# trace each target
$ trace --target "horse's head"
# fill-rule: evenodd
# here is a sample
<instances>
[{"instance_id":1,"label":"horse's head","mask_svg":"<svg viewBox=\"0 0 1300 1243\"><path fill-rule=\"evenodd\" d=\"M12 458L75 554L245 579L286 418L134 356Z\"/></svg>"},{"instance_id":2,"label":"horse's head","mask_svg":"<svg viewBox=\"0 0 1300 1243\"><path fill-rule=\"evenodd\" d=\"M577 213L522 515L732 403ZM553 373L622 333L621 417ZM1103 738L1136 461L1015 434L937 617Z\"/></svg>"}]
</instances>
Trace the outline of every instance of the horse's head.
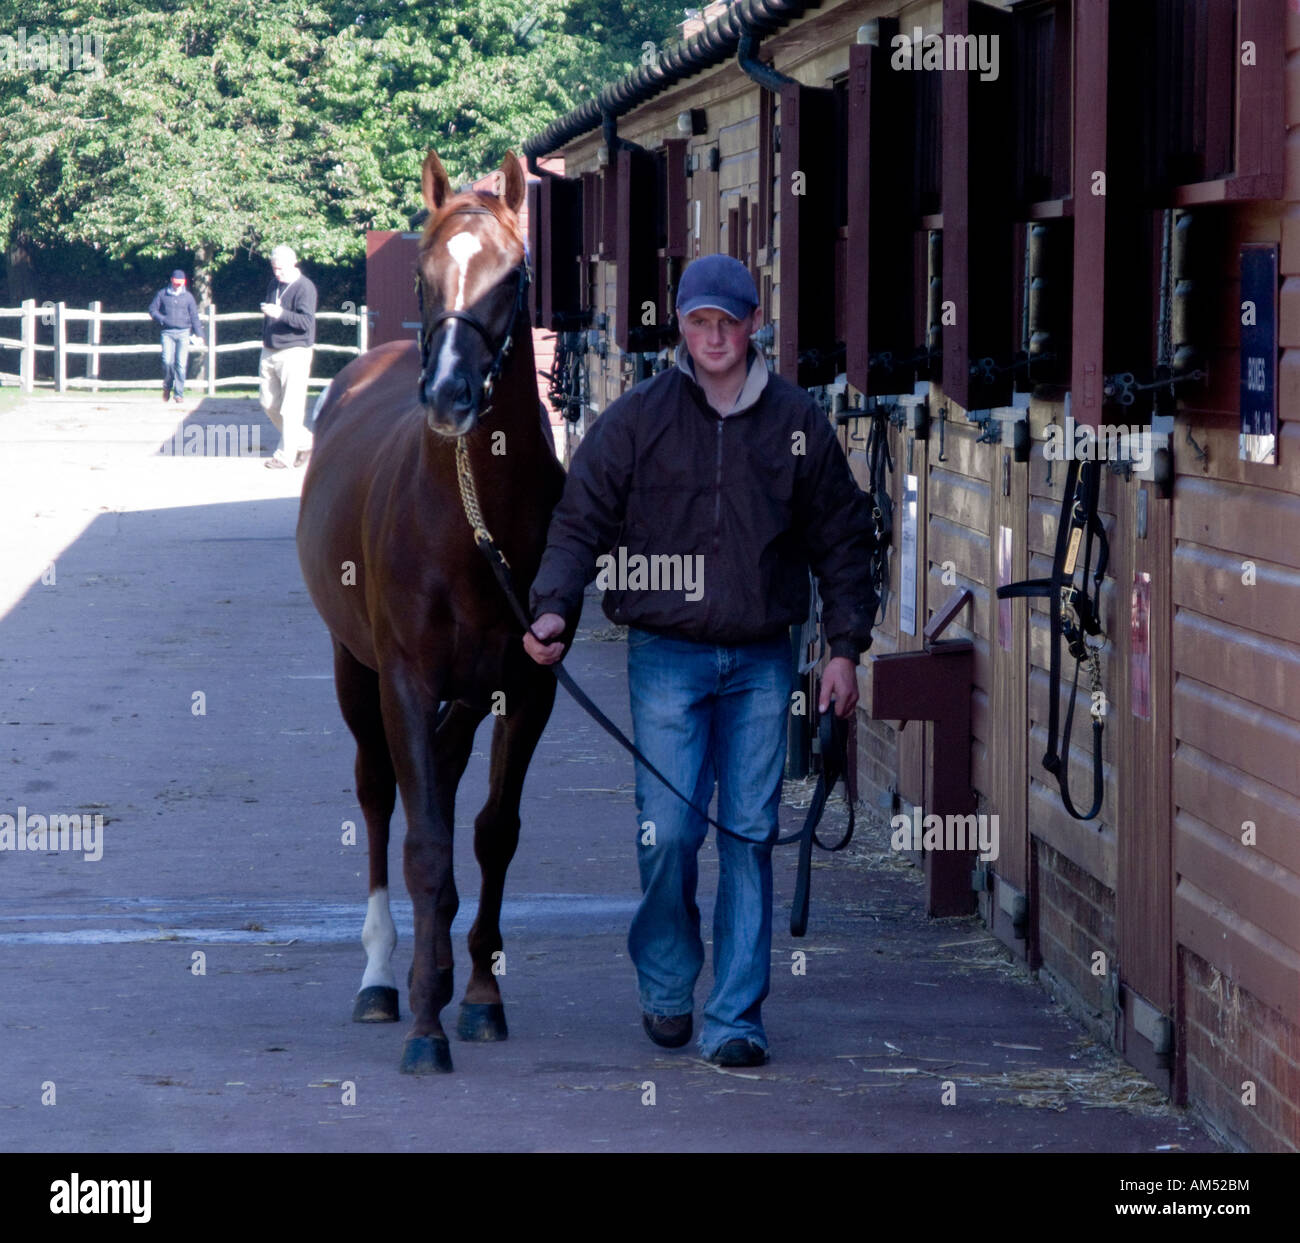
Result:
<instances>
[{"instance_id":1,"label":"horse's head","mask_svg":"<svg viewBox=\"0 0 1300 1243\"><path fill-rule=\"evenodd\" d=\"M451 193L450 180L434 151L428 151L422 170L422 195L429 214L419 248L415 281L421 305L419 401L425 406L428 425L436 433L451 437L465 435L489 409L492 389L506 363L516 332L528 332L527 291L529 276L518 211L525 197L525 177L513 152L506 155L499 174L504 193L499 197L481 192Z\"/></svg>"}]
</instances>

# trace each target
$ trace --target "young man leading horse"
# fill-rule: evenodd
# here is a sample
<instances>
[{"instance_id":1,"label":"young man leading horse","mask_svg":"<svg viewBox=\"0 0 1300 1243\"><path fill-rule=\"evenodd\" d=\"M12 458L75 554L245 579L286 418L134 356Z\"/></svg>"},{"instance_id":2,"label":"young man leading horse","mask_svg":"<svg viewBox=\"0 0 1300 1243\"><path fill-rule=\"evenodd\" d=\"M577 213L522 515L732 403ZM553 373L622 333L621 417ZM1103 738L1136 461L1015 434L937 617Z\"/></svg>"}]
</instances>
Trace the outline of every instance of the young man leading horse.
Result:
<instances>
[{"instance_id":1,"label":"young man leading horse","mask_svg":"<svg viewBox=\"0 0 1300 1243\"><path fill-rule=\"evenodd\" d=\"M876 603L869 572L874 533L869 500L856 486L834 433L810 395L769 370L749 339L759 322L758 296L745 266L716 254L694 261L683 274L676 304L683 338L674 367L638 385L609 406L578 447L530 595L534 623L524 647L540 665L558 660L600 556L617 548L619 564L692 564L703 570L702 590L673 590L673 582L630 578L605 593L604 609L611 621L628 625L628 674L636 745L650 762L702 810L719 786L718 821L741 838L718 834L720 876L714 914L713 989L704 1006L699 1049L721 1066L761 1066L769 1055L760 1009L769 989L772 912L771 848L777 832L791 683L789 628L808 617L810 568L818 578L831 657L822 678L819 708L847 717L857 704L856 663L869 641ZM637 853L643 897L627 941L638 975L643 1026L656 1045L679 1048L693 1035L693 993L704 959L696 898L698 851L707 834L707 821L636 763Z\"/></svg>"}]
</instances>

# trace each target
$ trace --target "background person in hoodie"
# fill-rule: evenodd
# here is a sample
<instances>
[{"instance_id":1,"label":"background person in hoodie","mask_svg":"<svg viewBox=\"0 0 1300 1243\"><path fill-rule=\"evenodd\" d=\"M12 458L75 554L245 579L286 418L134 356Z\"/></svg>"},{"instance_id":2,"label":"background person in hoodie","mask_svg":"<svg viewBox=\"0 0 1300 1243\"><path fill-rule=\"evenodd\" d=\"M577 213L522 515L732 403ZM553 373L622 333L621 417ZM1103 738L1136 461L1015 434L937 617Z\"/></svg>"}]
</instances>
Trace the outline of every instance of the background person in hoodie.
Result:
<instances>
[{"instance_id":1,"label":"background person in hoodie","mask_svg":"<svg viewBox=\"0 0 1300 1243\"><path fill-rule=\"evenodd\" d=\"M533 660L550 665L564 653L561 641L604 554L618 549L617 565L675 558L700 568L693 582L620 580L607 588L602 607L613 622L628 624L628 675L636 746L699 809L719 790L717 820L746 840L718 834L719 882L714 911L713 988L703 1008L699 1051L721 1066L760 1066L769 1056L760 1008L769 988L772 914L772 843L777 834L792 676L789 628L809 616L809 569L818 579L831 658L821 679L820 710L847 717L857 703L856 663L869 642L876 604L868 570L875 539L870 503L855 483L835 434L811 395L769 370L748 339L758 323L758 297L747 269L735 259L712 254L687 266L677 293L682 338L673 367L638 385L612 403L588 431L576 452L531 591L533 625L523 644ZM694 989L704 958L696 896L698 854L708 823L636 763L637 855L643 896L627 940L638 978L644 1029L655 1044L677 1048L692 1037Z\"/></svg>"},{"instance_id":2,"label":"background person in hoodie","mask_svg":"<svg viewBox=\"0 0 1300 1243\"><path fill-rule=\"evenodd\" d=\"M263 464L269 469L304 466L309 457L313 435L305 428L306 404L314 343L317 291L313 283L299 271L295 250L283 244L271 251L273 278L261 307L264 318L263 343L259 364L259 402L282 437L274 455Z\"/></svg>"},{"instance_id":3,"label":"background person in hoodie","mask_svg":"<svg viewBox=\"0 0 1300 1243\"><path fill-rule=\"evenodd\" d=\"M186 287L186 275L182 269L173 270L169 285L158 291L148 309L149 316L162 328L163 401L183 402L189 345L202 345L202 331L195 300Z\"/></svg>"}]
</instances>

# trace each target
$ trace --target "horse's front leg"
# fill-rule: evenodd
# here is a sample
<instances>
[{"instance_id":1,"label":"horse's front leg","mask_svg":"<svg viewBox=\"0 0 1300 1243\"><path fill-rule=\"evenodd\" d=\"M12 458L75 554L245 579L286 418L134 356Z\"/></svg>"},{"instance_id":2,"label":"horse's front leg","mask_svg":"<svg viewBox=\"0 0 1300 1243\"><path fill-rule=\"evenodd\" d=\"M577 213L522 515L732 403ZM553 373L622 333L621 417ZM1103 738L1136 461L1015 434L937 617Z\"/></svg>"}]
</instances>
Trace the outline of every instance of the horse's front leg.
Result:
<instances>
[{"instance_id":1,"label":"horse's front leg","mask_svg":"<svg viewBox=\"0 0 1300 1243\"><path fill-rule=\"evenodd\" d=\"M369 895L362 937L368 960L353 1010L354 1022L396 1022L399 1018L398 992L390 961L397 940L389 903L388 852L390 821L396 798L396 782L382 720L378 675L355 659L338 639L334 640L336 688L342 713L357 742L356 789L367 827L370 873Z\"/></svg>"},{"instance_id":2,"label":"horse's front leg","mask_svg":"<svg viewBox=\"0 0 1300 1243\"><path fill-rule=\"evenodd\" d=\"M458 1036L466 1040L504 1040L508 1033L498 981L507 969L499 923L506 872L517 847L520 826L519 809L525 775L554 703L556 683L552 673L533 666L525 670L514 691L507 695L507 714L496 721L492 742L489 798L475 820L474 846L482 877L478 910L468 938L472 969L458 1023Z\"/></svg>"},{"instance_id":3,"label":"horse's front leg","mask_svg":"<svg viewBox=\"0 0 1300 1243\"><path fill-rule=\"evenodd\" d=\"M422 1074L452 1071L449 1043L438 1016L453 994L453 960L450 927L459 906L453 875L453 823L444 813L438 785L434 742L439 704L435 688L426 688L404 670L384 670L381 695L384 724L407 822L403 853L405 881L414 907L414 936L410 999L413 1023L405 1043L400 1068L403 1073Z\"/></svg>"}]
</instances>

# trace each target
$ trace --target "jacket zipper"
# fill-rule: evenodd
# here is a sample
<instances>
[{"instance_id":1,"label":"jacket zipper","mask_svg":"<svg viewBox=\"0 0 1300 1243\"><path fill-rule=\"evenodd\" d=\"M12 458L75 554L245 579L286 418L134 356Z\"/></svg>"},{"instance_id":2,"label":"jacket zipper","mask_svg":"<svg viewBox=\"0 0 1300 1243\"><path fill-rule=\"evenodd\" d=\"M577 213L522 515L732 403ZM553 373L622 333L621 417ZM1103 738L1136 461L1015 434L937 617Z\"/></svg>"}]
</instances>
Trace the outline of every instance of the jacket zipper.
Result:
<instances>
[{"instance_id":1,"label":"jacket zipper","mask_svg":"<svg viewBox=\"0 0 1300 1243\"><path fill-rule=\"evenodd\" d=\"M722 453L723 421L720 417L717 422L716 454L715 493L715 518L713 548L715 554L719 551L720 543L720 518L722 467Z\"/></svg>"}]
</instances>

